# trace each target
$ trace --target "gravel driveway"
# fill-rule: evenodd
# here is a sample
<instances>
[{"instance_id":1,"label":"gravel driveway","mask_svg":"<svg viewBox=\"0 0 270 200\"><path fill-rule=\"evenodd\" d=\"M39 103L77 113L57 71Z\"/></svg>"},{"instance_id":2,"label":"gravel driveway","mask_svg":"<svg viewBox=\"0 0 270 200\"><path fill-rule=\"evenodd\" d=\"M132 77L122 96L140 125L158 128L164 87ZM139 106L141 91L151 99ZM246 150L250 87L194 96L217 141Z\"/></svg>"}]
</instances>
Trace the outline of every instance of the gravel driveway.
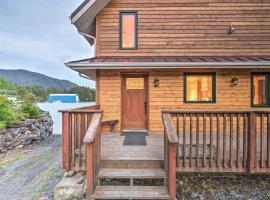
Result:
<instances>
[{"instance_id":1,"label":"gravel driveway","mask_svg":"<svg viewBox=\"0 0 270 200\"><path fill-rule=\"evenodd\" d=\"M56 183L62 178L63 174L60 166L61 158L61 136L54 135L47 138L42 141L42 142L29 146L22 150L9 153L5 155L0 155L0 200L4 200L8 199L17 200L23 199L27 200L34 199L32 200L41 199L53 199L53 189Z\"/></svg>"}]
</instances>

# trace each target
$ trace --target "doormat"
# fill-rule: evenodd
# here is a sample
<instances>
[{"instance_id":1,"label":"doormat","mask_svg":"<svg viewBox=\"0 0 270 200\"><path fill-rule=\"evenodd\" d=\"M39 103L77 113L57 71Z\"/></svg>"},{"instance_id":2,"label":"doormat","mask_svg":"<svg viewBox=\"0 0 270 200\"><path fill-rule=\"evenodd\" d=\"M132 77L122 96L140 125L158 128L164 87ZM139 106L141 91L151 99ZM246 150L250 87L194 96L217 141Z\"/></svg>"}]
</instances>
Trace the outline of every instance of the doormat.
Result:
<instances>
[{"instance_id":1,"label":"doormat","mask_svg":"<svg viewBox=\"0 0 270 200\"><path fill-rule=\"evenodd\" d=\"M124 140L123 145L130 145L134 146L136 145L145 146L147 145L146 138L147 132L122 132L121 136L125 136Z\"/></svg>"}]
</instances>

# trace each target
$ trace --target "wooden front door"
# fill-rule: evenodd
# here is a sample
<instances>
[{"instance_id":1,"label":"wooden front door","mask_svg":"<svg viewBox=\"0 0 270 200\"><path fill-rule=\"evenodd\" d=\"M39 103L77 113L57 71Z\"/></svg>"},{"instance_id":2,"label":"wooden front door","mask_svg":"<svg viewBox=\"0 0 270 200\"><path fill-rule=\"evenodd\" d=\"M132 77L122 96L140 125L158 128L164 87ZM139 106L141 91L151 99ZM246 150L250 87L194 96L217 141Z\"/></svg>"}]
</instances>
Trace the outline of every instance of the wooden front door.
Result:
<instances>
[{"instance_id":1,"label":"wooden front door","mask_svg":"<svg viewBox=\"0 0 270 200\"><path fill-rule=\"evenodd\" d=\"M146 130L147 128L147 106L148 102L147 95L147 76L145 75L123 75L122 88L122 129L139 130L141 129Z\"/></svg>"}]
</instances>

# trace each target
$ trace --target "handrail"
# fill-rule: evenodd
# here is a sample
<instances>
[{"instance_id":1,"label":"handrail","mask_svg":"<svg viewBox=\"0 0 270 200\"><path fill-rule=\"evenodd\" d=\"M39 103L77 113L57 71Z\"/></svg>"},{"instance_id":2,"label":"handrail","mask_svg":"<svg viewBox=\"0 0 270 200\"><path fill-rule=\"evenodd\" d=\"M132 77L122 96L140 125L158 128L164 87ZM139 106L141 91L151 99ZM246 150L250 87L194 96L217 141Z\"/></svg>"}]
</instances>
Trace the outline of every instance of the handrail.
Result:
<instances>
[{"instance_id":1,"label":"handrail","mask_svg":"<svg viewBox=\"0 0 270 200\"><path fill-rule=\"evenodd\" d=\"M94 140L96 135L99 130L99 127L101 123L102 116L102 112L97 112L99 113L94 113L94 114L91 121L90 125L86 133L83 141L85 142L83 143L92 143Z\"/></svg>"},{"instance_id":2,"label":"handrail","mask_svg":"<svg viewBox=\"0 0 270 200\"><path fill-rule=\"evenodd\" d=\"M96 178L98 174L100 168L101 152L101 134L100 129L102 118L102 110L101 112L97 112L93 114L90 124L83 140L83 141L86 145L87 150L86 157L86 164L87 168L86 173L86 193L87 199L90 199L94 191L97 184L97 180Z\"/></svg>"},{"instance_id":3,"label":"handrail","mask_svg":"<svg viewBox=\"0 0 270 200\"><path fill-rule=\"evenodd\" d=\"M254 110L250 109L248 110L232 110L212 109L213 110L209 109L205 110L199 109L198 110L194 109L186 110L182 109L178 109L170 110L166 109L161 111L163 112L161 113L178 114L211 114L221 113L228 114L235 114L240 113L238 114L248 113L252 113L250 112L257 113L269 113L269 111L265 110Z\"/></svg>"},{"instance_id":4,"label":"handrail","mask_svg":"<svg viewBox=\"0 0 270 200\"><path fill-rule=\"evenodd\" d=\"M100 112L102 111L99 111L100 105L92 105L90 106L86 106L73 109L60 110L57 112L62 112L77 113L79 112L86 113L98 112L96 111Z\"/></svg>"},{"instance_id":5,"label":"handrail","mask_svg":"<svg viewBox=\"0 0 270 200\"><path fill-rule=\"evenodd\" d=\"M170 114L168 113L162 113L163 122L166 134L167 134L169 142L173 144L177 144L178 143L178 139L176 130L173 124L173 122Z\"/></svg>"}]
</instances>

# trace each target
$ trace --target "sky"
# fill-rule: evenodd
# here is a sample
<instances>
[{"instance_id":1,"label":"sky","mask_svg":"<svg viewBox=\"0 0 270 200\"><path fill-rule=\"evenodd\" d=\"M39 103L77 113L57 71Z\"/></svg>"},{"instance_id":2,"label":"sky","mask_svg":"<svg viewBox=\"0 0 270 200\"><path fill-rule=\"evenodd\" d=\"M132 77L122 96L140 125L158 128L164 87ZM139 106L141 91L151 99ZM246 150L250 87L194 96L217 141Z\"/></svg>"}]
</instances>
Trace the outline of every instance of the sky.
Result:
<instances>
[{"instance_id":1,"label":"sky","mask_svg":"<svg viewBox=\"0 0 270 200\"><path fill-rule=\"evenodd\" d=\"M85 86L94 87L94 82L81 78L77 73L71 70L64 65L65 62L93 57L93 49L81 35L79 35L75 27L70 22L69 17L74 10L81 4L83 0L0 0L0 68L5 69L25 69L31 71L38 72L56 78L69 80L79 85Z\"/></svg>"}]
</instances>

